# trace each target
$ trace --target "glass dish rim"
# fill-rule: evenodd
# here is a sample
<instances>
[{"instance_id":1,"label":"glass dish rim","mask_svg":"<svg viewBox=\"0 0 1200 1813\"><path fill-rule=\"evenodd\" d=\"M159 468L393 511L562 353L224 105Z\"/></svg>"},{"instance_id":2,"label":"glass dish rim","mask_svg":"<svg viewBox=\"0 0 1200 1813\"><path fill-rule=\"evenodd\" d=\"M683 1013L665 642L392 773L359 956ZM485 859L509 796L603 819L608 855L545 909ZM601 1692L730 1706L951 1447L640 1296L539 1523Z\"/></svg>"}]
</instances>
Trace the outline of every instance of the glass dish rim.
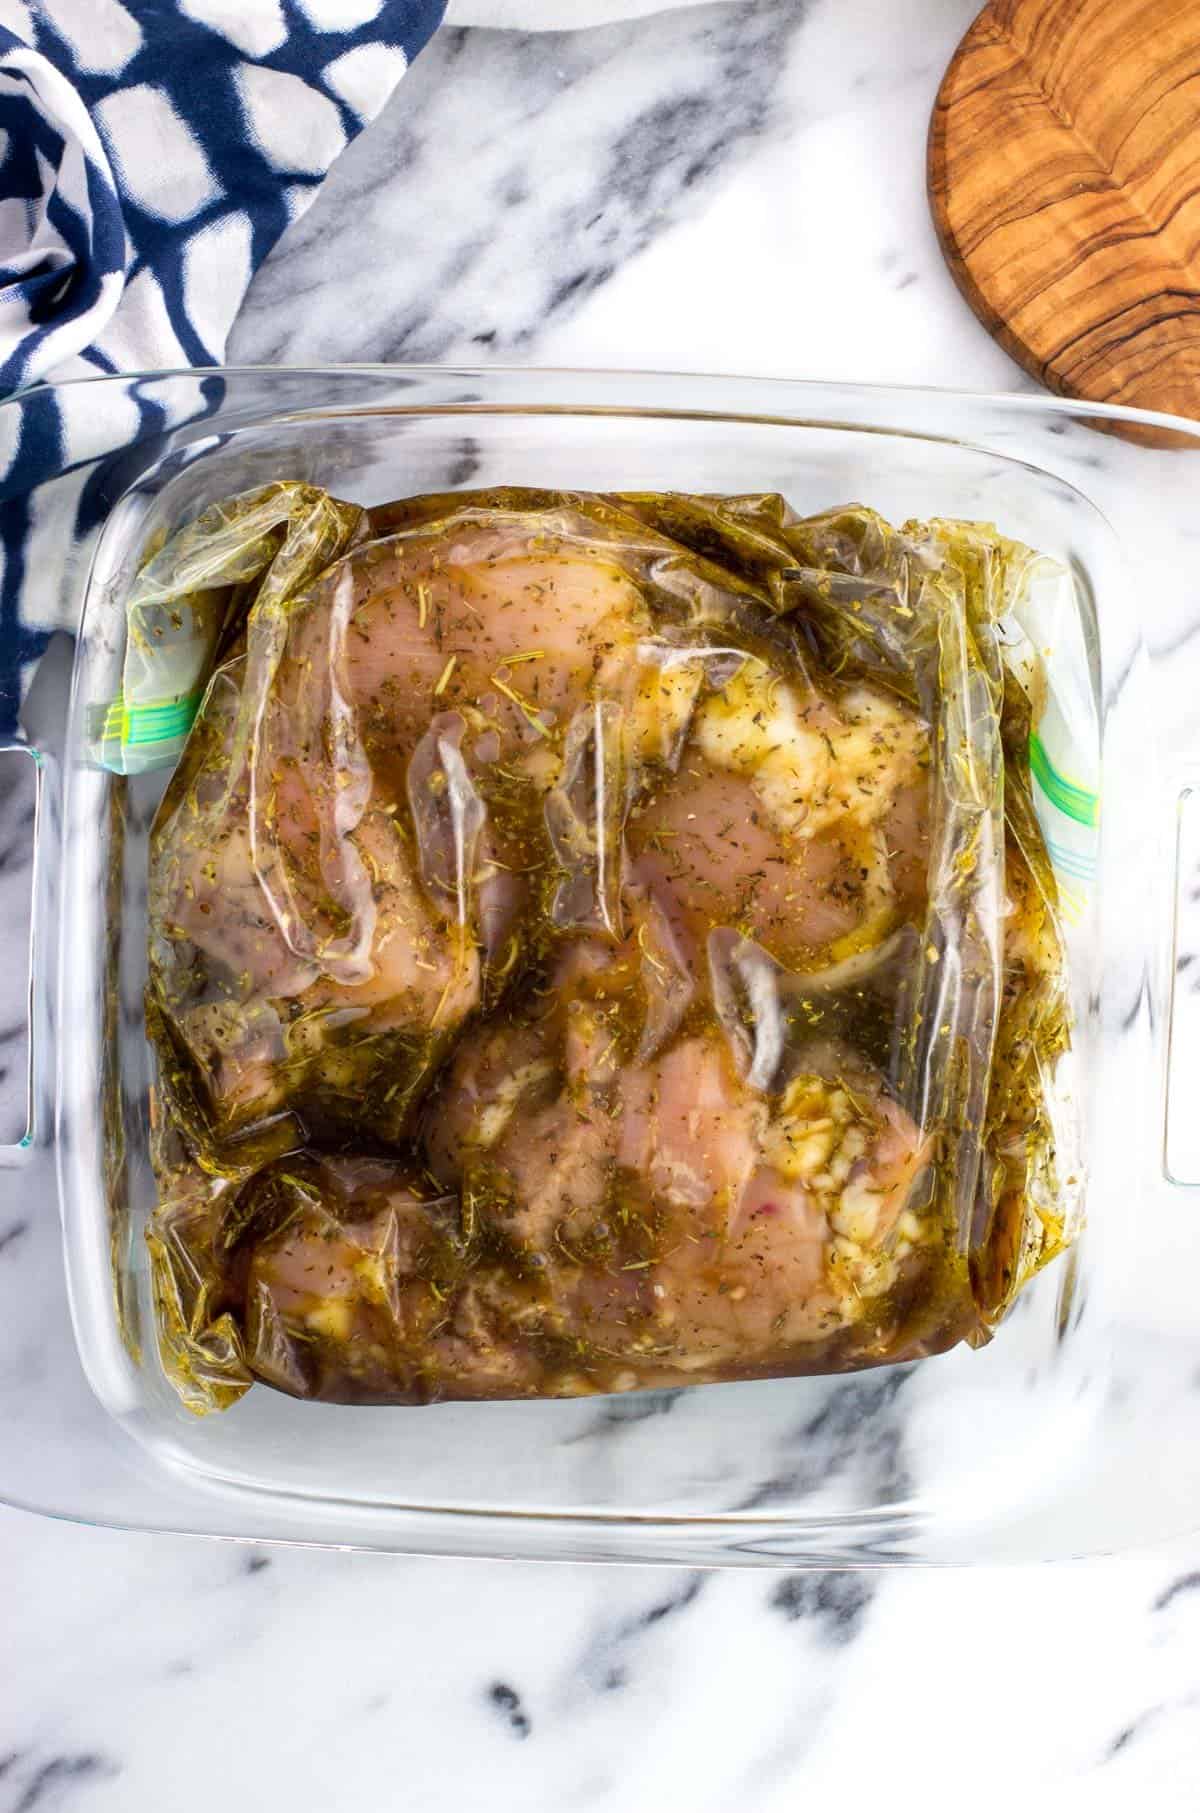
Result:
<instances>
[{"instance_id":1,"label":"glass dish rim","mask_svg":"<svg viewBox=\"0 0 1200 1813\"><path fill-rule=\"evenodd\" d=\"M460 377L485 382L490 379L618 379L743 386L756 390L785 389L801 395L821 392L910 399L926 398L995 407L1018 414L1067 416L1078 419L1107 420L1180 432L1191 439L1200 440L1200 422L1171 413L1044 392L995 390L840 378L808 378L749 373L680 370L666 367L618 367L496 363L483 365L453 362L396 362L279 363L169 366L55 379L0 399L0 408L23 405L36 390L126 385L175 378L181 379L279 376L293 378L347 375L392 376L401 373L419 378ZM690 410L666 407L660 411L671 416L709 415L735 420L738 412Z\"/></svg>"}]
</instances>

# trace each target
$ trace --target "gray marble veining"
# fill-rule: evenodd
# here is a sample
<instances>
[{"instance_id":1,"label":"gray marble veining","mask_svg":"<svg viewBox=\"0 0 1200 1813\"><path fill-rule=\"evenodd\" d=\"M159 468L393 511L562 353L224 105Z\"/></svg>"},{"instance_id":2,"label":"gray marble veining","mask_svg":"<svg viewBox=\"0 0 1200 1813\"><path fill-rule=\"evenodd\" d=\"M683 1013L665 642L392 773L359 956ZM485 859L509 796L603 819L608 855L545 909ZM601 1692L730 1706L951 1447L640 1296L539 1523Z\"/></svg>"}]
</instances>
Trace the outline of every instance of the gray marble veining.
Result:
<instances>
[{"instance_id":1,"label":"gray marble veining","mask_svg":"<svg viewBox=\"0 0 1200 1813\"><path fill-rule=\"evenodd\" d=\"M406 81L404 96L341 160L320 197L257 277L230 346L231 360L275 362L528 358L537 341L661 235L703 207L705 196L759 145L788 128L777 95L790 52L804 28L810 0L763 0L757 5L718 6L565 35L444 31ZM326 282L331 261L356 266L353 307Z\"/></svg>"},{"instance_id":2,"label":"gray marble veining","mask_svg":"<svg viewBox=\"0 0 1200 1813\"><path fill-rule=\"evenodd\" d=\"M251 1805L547 1813L793 1813L802 1804L951 1803L1106 1812L1139 1799L1172 1813L1194 1807L1200 1768L1200 1542L1119 1563L952 1573L754 1575L413 1562L93 1532L9 1513L1 1518L0 1810L205 1813ZM549 37L449 29L422 58L379 123L356 143L256 279L229 346L231 361L446 359L725 369L1021 389L1029 386L963 307L937 256L923 201L922 137L938 75L977 0L749 0ZM1167 704L1182 747L1198 729L1195 611L1167 598L1160 648L1171 648ZM611 1452L659 1433L622 1405L580 1437ZM1119 486L1121 450L1071 428L1064 453ZM906 1460L884 1403L870 1465L891 1491ZM1181 976L1196 968L1194 938L1178 951ZM812 1464L799 1429L787 1465Z\"/></svg>"}]
</instances>

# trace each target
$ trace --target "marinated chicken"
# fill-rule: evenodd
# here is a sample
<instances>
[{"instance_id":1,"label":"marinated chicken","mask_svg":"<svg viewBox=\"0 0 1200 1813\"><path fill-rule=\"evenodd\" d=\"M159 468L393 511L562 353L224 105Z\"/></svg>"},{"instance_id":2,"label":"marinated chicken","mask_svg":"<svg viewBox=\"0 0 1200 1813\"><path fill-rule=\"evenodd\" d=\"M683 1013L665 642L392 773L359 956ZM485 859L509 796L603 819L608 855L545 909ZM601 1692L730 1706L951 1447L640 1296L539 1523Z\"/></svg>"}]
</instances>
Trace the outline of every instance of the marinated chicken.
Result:
<instances>
[{"instance_id":1,"label":"marinated chicken","mask_svg":"<svg viewBox=\"0 0 1200 1813\"><path fill-rule=\"evenodd\" d=\"M1053 887L1020 767L1028 699L1002 667L995 632L1023 552L962 524L894 531L864 510L799 521L777 500L496 492L406 500L357 518L331 559L286 595L264 583L231 612L219 663L156 822L152 847L149 1023L159 1057L158 1206L150 1231L164 1361L193 1409L229 1402L256 1379L301 1396L376 1402L585 1393L870 1365L982 1339L1022 1283L1066 1238L1053 1209L1053 1132L1043 1056L1067 1042Z\"/></svg>"}]
</instances>

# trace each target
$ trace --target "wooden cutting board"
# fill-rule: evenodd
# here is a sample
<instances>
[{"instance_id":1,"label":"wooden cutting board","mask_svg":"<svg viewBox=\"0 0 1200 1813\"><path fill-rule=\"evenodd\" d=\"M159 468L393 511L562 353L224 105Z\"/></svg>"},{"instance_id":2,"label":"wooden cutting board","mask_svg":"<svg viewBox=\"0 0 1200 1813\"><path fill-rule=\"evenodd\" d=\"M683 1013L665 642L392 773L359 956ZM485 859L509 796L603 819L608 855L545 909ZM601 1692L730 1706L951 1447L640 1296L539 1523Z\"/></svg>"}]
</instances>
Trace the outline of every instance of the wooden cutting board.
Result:
<instances>
[{"instance_id":1,"label":"wooden cutting board","mask_svg":"<svg viewBox=\"0 0 1200 1813\"><path fill-rule=\"evenodd\" d=\"M1124 403L1200 418L1200 0L989 0L963 40L939 88L928 147L928 185L938 237L959 287L982 322L1022 366L1051 389L1067 395Z\"/></svg>"}]
</instances>

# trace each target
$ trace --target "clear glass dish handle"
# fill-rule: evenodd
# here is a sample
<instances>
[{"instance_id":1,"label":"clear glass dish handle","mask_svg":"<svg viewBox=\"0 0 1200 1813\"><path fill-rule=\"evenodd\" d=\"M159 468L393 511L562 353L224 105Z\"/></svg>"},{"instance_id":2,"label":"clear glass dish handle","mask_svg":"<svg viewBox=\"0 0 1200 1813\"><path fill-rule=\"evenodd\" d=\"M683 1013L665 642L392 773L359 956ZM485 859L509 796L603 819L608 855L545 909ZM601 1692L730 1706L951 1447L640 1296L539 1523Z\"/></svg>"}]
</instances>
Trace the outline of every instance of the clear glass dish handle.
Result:
<instances>
[{"instance_id":1,"label":"clear glass dish handle","mask_svg":"<svg viewBox=\"0 0 1200 1813\"><path fill-rule=\"evenodd\" d=\"M1162 1132L1162 1169L1166 1183L1185 1191L1200 1190L1200 763L1192 763L1177 774L1172 792L1172 919L1168 953L1169 970L1163 998L1166 1002L1164 1104Z\"/></svg>"},{"instance_id":2,"label":"clear glass dish handle","mask_svg":"<svg viewBox=\"0 0 1200 1813\"><path fill-rule=\"evenodd\" d=\"M57 864L57 772L53 757L24 740L0 739L0 759L19 757L31 763L34 793L31 826L29 910L23 991L26 1031L25 1094L25 1129L19 1140L0 1144L0 1168L22 1167L49 1138L53 1120L51 1082L53 1072L51 1026L53 943ZM7 926L1 945L7 960L21 963L21 929ZM21 860L21 852L17 848L4 854L14 864Z\"/></svg>"}]
</instances>

